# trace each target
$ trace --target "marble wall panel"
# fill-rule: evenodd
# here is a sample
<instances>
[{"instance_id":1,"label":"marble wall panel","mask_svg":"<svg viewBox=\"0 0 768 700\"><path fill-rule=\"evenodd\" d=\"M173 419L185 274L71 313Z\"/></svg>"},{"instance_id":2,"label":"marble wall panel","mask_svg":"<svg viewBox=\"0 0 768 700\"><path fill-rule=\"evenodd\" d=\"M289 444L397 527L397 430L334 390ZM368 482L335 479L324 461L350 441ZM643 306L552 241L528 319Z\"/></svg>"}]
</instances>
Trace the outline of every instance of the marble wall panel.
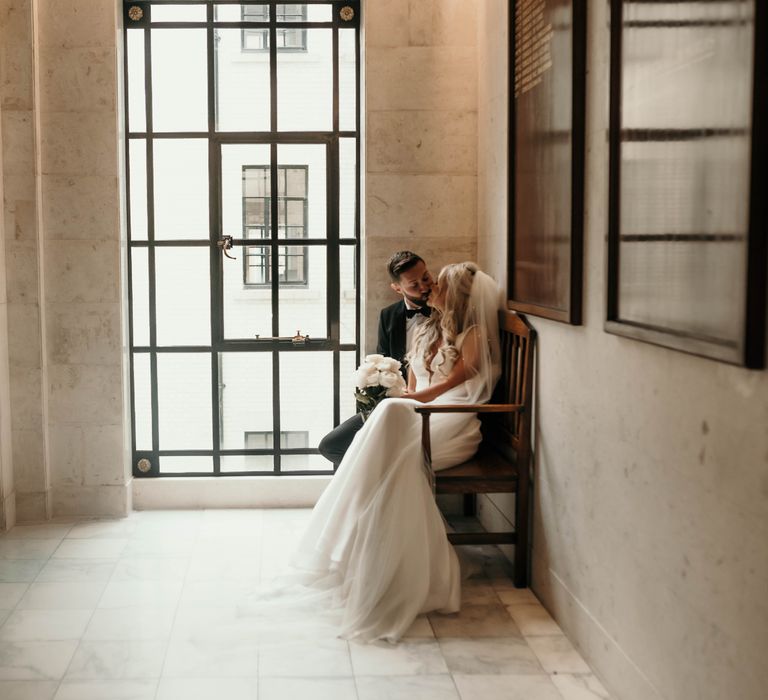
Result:
<instances>
[{"instance_id":1,"label":"marble wall panel","mask_svg":"<svg viewBox=\"0 0 768 700\"><path fill-rule=\"evenodd\" d=\"M367 87L366 91L367 111L395 110L476 110L476 86L477 78L476 49L472 47L409 47L405 48L369 48L366 54Z\"/></svg>"},{"instance_id":2,"label":"marble wall panel","mask_svg":"<svg viewBox=\"0 0 768 700\"><path fill-rule=\"evenodd\" d=\"M52 512L58 517L88 514L95 516L119 517L128 515L131 509L130 485L121 484L112 486L108 485L92 486L57 486L51 490Z\"/></svg>"},{"instance_id":3,"label":"marble wall panel","mask_svg":"<svg viewBox=\"0 0 768 700\"><path fill-rule=\"evenodd\" d=\"M476 46L478 42L478 14L476 4L460 0L409 0L409 19L408 24L409 44L415 46Z\"/></svg>"},{"instance_id":4,"label":"marble wall panel","mask_svg":"<svg viewBox=\"0 0 768 700\"><path fill-rule=\"evenodd\" d=\"M37 249L37 230L36 211L34 199L18 199L12 200L6 197L5 223L6 227L6 250L12 252L20 251L29 252ZM33 197L35 193L30 193Z\"/></svg>"},{"instance_id":5,"label":"marble wall panel","mask_svg":"<svg viewBox=\"0 0 768 700\"><path fill-rule=\"evenodd\" d=\"M118 153L117 130L117 115L112 112L43 112L40 117L41 129L42 174L74 175L78 174L114 177L117 172Z\"/></svg>"},{"instance_id":6,"label":"marble wall panel","mask_svg":"<svg viewBox=\"0 0 768 700\"><path fill-rule=\"evenodd\" d=\"M48 507L49 499L49 493L47 490L43 491L23 493L17 489L15 502L16 514L16 518L18 522L35 522L45 520L49 518L49 511Z\"/></svg>"},{"instance_id":7,"label":"marble wall panel","mask_svg":"<svg viewBox=\"0 0 768 700\"><path fill-rule=\"evenodd\" d=\"M116 108L116 95L117 61L114 47L61 49L60 47L45 47L40 50L40 111L45 112L60 112L64 111L87 112L114 112Z\"/></svg>"},{"instance_id":8,"label":"marble wall panel","mask_svg":"<svg viewBox=\"0 0 768 700\"><path fill-rule=\"evenodd\" d=\"M8 351L11 368L22 367L37 368L41 367L41 337L39 315L39 306L35 303L27 304L19 303L9 304L8 313L8 326L12 331L8 337Z\"/></svg>"},{"instance_id":9,"label":"marble wall panel","mask_svg":"<svg viewBox=\"0 0 768 700\"><path fill-rule=\"evenodd\" d=\"M49 420L51 425L76 424L119 424L122 419L122 398L121 367L117 365L50 365L49 370Z\"/></svg>"},{"instance_id":10,"label":"marble wall panel","mask_svg":"<svg viewBox=\"0 0 768 700\"><path fill-rule=\"evenodd\" d=\"M8 302L25 304L36 303L38 298L38 281L37 256L35 250L24 249L24 250L11 251L6 254L6 291Z\"/></svg>"},{"instance_id":11,"label":"marble wall panel","mask_svg":"<svg viewBox=\"0 0 768 700\"><path fill-rule=\"evenodd\" d=\"M49 426L48 434L49 444L49 457L50 479L51 487L81 485L83 479L84 447L83 429L76 425L54 425Z\"/></svg>"},{"instance_id":12,"label":"marble wall panel","mask_svg":"<svg viewBox=\"0 0 768 700\"><path fill-rule=\"evenodd\" d=\"M12 423L14 430L27 429L42 431L42 417L41 410L42 402L41 371L40 367L30 367L18 366L13 368L10 378L10 394L13 414Z\"/></svg>"},{"instance_id":13,"label":"marble wall panel","mask_svg":"<svg viewBox=\"0 0 768 700\"><path fill-rule=\"evenodd\" d=\"M119 305L115 303L49 303L47 307L46 320L46 342L49 361L55 364L65 364L114 365L119 361L121 344L121 318Z\"/></svg>"},{"instance_id":14,"label":"marble wall panel","mask_svg":"<svg viewBox=\"0 0 768 700\"><path fill-rule=\"evenodd\" d=\"M45 259L46 269L45 295L48 302L60 303L67 302L119 302L119 243L115 241L68 241L52 240L47 242Z\"/></svg>"},{"instance_id":15,"label":"marble wall panel","mask_svg":"<svg viewBox=\"0 0 768 700\"><path fill-rule=\"evenodd\" d=\"M8 31L3 33L3 43L0 47L0 109L11 111L30 111L33 105L32 92L32 53L27 43L18 43L8 39Z\"/></svg>"},{"instance_id":16,"label":"marble wall panel","mask_svg":"<svg viewBox=\"0 0 768 700\"><path fill-rule=\"evenodd\" d=\"M367 49L386 47L403 47L409 45L409 29L410 3L406 0L380 0L372 3L366 3L364 19L365 25L365 43Z\"/></svg>"},{"instance_id":17,"label":"marble wall panel","mask_svg":"<svg viewBox=\"0 0 768 700\"><path fill-rule=\"evenodd\" d=\"M43 200L42 205L43 226L46 239L91 240L117 240L119 236L119 182L116 176L108 177L85 175L70 176L44 175L42 179Z\"/></svg>"},{"instance_id":18,"label":"marble wall panel","mask_svg":"<svg viewBox=\"0 0 768 700\"><path fill-rule=\"evenodd\" d=\"M434 112L414 111L381 111L368 113L367 128L368 137L367 172L377 172L462 174L475 175L477 171L477 114L473 111Z\"/></svg>"},{"instance_id":19,"label":"marble wall panel","mask_svg":"<svg viewBox=\"0 0 768 700\"><path fill-rule=\"evenodd\" d=\"M123 472L121 460L123 449L124 438L122 424L114 425L90 425L83 428L84 461L82 466L83 476L83 483L87 486L124 484L126 480Z\"/></svg>"},{"instance_id":20,"label":"marble wall panel","mask_svg":"<svg viewBox=\"0 0 768 700\"><path fill-rule=\"evenodd\" d=\"M18 429L14 426L12 433L12 460L14 472L14 482L17 493L44 491L46 487L44 453L42 431L38 429Z\"/></svg>"},{"instance_id":21,"label":"marble wall panel","mask_svg":"<svg viewBox=\"0 0 768 700\"><path fill-rule=\"evenodd\" d=\"M368 236L380 236L396 238L410 236L411 240L443 236L449 238L466 237L474 240L477 223L476 200L476 177L472 175L457 176L449 175L413 175L368 173L366 183L366 226Z\"/></svg>"},{"instance_id":22,"label":"marble wall panel","mask_svg":"<svg viewBox=\"0 0 768 700\"><path fill-rule=\"evenodd\" d=\"M41 0L38 4L39 38L41 47L76 48L90 47L95 48L100 47L113 48L117 39L117 14L122 6L121 3L97 0Z\"/></svg>"},{"instance_id":23,"label":"marble wall panel","mask_svg":"<svg viewBox=\"0 0 768 700\"><path fill-rule=\"evenodd\" d=\"M0 116L2 120L3 148L3 167L4 175L28 175L34 171L34 125L31 111L9 111L3 110Z\"/></svg>"}]
</instances>

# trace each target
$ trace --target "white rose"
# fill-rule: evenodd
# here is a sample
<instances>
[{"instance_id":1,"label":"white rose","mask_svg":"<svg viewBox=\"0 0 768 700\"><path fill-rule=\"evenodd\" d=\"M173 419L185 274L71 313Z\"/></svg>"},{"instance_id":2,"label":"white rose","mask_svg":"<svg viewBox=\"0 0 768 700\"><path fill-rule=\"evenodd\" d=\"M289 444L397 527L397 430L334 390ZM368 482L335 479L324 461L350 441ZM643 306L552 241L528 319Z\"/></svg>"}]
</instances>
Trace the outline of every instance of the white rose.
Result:
<instances>
[{"instance_id":1,"label":"white rose","mask_svg":"<svg viewBox=\"0 0 768 700\"><path fill-rule=\"evenodd\" d=\"M402 383L402 376L397 373L389 371L381 371L379 374L379 382L382 386L387 388L391 388L397 385L399 379Z\"/></svg>"},{"instance_id":2,"label":"white rose","mask_svg":"<svg viewBox=\"0 0 768 700\"><path fill-rule=\"evenodd\" d=\"M378 384L378 372L374 367L363 365L361 365L355 373L354 378L355 386L361 389Z\"/></svg>"},{"instance_id":3,"label":"white rose","mask_svg":"<svg viewBox=\"0 0 768 700\"><path fill-rule=\"evenodd\" d=\"M398 372L401 366L401 363L393 358L386 357L381 360L379 360L376 364L377 369L381 371L392 372Z\"/></svg>"},{"instance_id":4,"label":"white rose","mask_svg":"<svg viewBox=\"0 0 768 700\"><path fill-rule=\"evenodd\" d=\"M364 359L364 363L368 363L373 365L377 364L381 360L385 359L383 355L379 354L369 354Z\"/></svg>"},{"instance_id":5,"label":"white rose","mask_svg":"<svg viewBox=\"0 0 768 700\"><path fill-rule=\"evenodd\" d=\"M392 387L387 389L386 394L389 397L399 397L403 395L405 391L406 387L405 381L403 380L401 375L398 374L399 381Z\"/></svg>"}]
</instances>

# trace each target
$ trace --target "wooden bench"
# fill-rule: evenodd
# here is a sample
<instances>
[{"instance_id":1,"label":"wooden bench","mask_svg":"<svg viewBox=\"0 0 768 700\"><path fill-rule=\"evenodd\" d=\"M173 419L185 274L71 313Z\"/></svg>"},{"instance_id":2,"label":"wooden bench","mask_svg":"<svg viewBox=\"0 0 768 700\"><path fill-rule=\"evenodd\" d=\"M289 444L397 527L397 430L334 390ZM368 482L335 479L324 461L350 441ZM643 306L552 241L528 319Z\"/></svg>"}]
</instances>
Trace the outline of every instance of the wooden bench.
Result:
<instances>
[{"instance_id":1,"label":"wooden bench","mask_svg":"<svg viewBox=\"0 0 768 700\"><path fill-rule=\"evenodd\" d=\"M514 531L508 532L449 533L448 538L454 544L514 544L514 583L516 587L527 587L529 571L529 497L531 478L531 432L533 373L533 354L535 342L535 331L524 317L510 311L501 311L499 315L502 363L502 373L491 401L487 404L449 405L428 405L414 409L423 416L422 438L426 466L432 479L435 492L439 494L465 494L465 499L481 493L515 493ZM451 412L471 412L480 414L483 438L477 455L458 466L436 472L431 468L430 415Z\"/></svg>"}]
</instances>

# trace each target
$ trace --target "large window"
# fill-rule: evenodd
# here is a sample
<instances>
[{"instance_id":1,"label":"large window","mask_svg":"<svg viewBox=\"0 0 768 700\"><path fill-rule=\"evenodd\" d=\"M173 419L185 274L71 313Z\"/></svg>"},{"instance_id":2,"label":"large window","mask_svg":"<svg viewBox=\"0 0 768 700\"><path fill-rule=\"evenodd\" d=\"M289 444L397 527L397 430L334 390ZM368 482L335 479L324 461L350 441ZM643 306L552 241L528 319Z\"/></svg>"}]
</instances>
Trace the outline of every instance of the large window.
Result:
<instances>
[{"instance_id":1,"label":"large window","mask_svg":"<svg viewBox=\"0 0 768 700\"><path fill-rule=\"evenodd\" d=\"M293 166L279 165L278 170L278 237L290 239L307 238L307 208L308 166L303 165ZM270 203L270 167L261 166L243 166L243 234L246 239L269 239L271 218ZM281 286L307 285L308 259L306 246L282 246L278 252L278 278ZM266 286L271 285L271 250L261 245L245 248L243 276L245 285Z\"/></svg>"},{"instance_id":2,"label":"large window","mask_svg":"<svg viewBox=\"0 0 768 700\"><path fill-rule=\"evenodd\" d=\"M276 34L278 51L307 51L307 38L306 29L294 27L277 27ZM242 30L242 50L247 51L267 51L269 47L269 28L247 28ZM307 16L306 4L283 4L277 5L276 18L278 22L295 22L306 21ZM242 17L244 21L255 22L269 22L269 5L243 5L242 10Z\"/></svg>"}]
</instances>

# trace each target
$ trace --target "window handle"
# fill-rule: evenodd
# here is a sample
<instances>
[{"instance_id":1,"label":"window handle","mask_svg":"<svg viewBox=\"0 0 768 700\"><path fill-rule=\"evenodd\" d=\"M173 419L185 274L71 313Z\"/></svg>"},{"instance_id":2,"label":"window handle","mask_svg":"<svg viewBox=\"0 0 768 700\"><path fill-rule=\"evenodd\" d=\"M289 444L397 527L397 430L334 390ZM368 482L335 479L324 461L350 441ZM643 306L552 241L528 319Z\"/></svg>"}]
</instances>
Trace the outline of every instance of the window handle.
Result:
<instances>
[{"instance_id":1,"label":"window handle","mask_svg":"<svg viewBox=\"0 0 768 700\"><path fill-rule=\"evenodd\" d=\"M309 339L309 335L302 335L301 330L298 330L294 336L276 336L263 337L258 334L254 335L257 340L267 340L271 341L290 340L295 345L305 345Z\"/></svg>"},{"instance_id":2,"label":"window handle","mask_svg":"<svg viewBox=\"0 0 768 700\"><path fill-rule=\"evenodd\" d=\"M234 242L234 238L230 235L225 235L217 241L217 246L221 249L225 256L231 259L235 260L237 258L234 256L229 254L227 251L232 249Z\"/></svg>"}]
</instances>

